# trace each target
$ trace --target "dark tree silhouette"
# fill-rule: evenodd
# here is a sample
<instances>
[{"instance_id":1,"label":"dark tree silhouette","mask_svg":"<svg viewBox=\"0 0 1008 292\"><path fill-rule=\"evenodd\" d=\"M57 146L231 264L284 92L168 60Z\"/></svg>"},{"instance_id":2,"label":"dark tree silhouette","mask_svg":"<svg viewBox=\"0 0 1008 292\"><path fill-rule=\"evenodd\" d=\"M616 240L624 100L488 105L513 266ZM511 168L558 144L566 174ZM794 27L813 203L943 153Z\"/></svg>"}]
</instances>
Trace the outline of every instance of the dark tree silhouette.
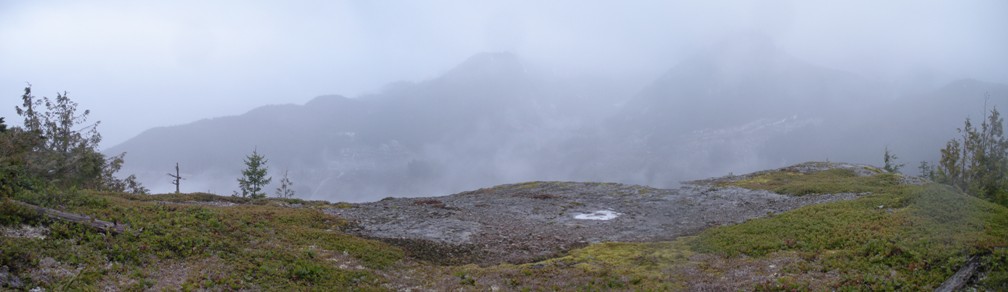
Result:
<instances>
[{"instance_id":1,"label":"dark tree silhouette","mask_svg":"<svg viewBox=\"0 0 1008 292\"><path fill-rule=\"evenodd\" d=\"M266 164L268 161L254 149L252 154L246 157L245 161L246 169L242 171L242 177L238 179L240 190L241 188L241 197L262 198L266 195L262 190L264 186L268 185L271 181L271 177L267 177L267 168Z\"/></svg>"},{"instance_id":2,"label":"dark tree silhouette","mask_svg":"<svg viewBox=\"0 0 1008 292\"><path fill-rule=\"evenodd\" d=\"M173 178L172 183L174 184L175 188L175 193L178 194L180 193L180 181L184 179L184 178L180 176L179 164L177 162L175 168L175 174L169 173L167 175Z\"/></svg>"}]
</instances>

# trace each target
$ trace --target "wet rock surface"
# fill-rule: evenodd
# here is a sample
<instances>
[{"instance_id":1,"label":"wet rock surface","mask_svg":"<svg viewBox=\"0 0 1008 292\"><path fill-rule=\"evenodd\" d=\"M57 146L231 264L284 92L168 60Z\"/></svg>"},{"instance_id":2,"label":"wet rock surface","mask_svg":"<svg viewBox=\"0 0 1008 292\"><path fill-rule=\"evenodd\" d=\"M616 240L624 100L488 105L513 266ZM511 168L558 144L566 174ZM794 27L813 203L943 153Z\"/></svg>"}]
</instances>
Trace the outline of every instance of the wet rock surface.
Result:
<instances>
[{"instance_id":1,"label":"wet rock surface","mask_svg":"<svg viewBox=\"0 0 1008 292\"><path fill-rule=\"evenodd\" d=\"M347 208L329 209L325 212L350 220L352 224L348 231L362 236L380 239L403 247L411 257L442 264L471 264L490 265L504 262L522 263L545 259L591 243L612 241L633 242L670 240L714 226L733 224L811 204L856 198L859 194L830 194L795 197L759 190L717 186L715 179L687 183L676 189L659 189L642 186L611 183L539 182L505 185L439 197L415 198L388 198L377 202L354 204Z\"/></svg>"}]
</instances>

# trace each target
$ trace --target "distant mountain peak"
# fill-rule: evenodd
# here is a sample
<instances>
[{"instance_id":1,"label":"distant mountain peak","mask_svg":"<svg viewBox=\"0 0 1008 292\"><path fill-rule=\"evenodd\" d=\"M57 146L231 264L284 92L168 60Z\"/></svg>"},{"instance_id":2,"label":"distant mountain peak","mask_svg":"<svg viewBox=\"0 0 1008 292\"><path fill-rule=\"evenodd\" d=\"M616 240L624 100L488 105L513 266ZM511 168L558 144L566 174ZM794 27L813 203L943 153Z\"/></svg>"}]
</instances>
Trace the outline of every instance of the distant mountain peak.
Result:
<instances>
[{"instance_id":1,"label":"distant mountain peak","mask_svg":"<svg viewBox=\"0 0 1008 292\"><path fill-rule=\"evenodd\" d=\"M694 58L688 61L703 64L708 64L716 72L731 74L738 74L742 76L757 77L773 70L791 66L806 66L805 62L797 60L788 53L776 45L775 41L771 37L758 33L747 33L743 34L737 34L713 44L706 50L694 56ZM687 68L692 71L697 68ZM688 67L697 65L687 65Z\"/></svg>"},{"instance_id":2,"label":"distant mountain peak","mask_svg":"<svg viewBox=\"0 0 1008 292\"><path fill-rule=\"evenodd\" d=\"M340 95L322 95L314 98L306 103L305 106L313 108L320 107L326 107L326 105L330 105L348 100L348 98Z\"/></svg>"},{"instance_id":3,"label":"distant mountain peak","mask_svg":"<svg viewBox=\"0 0 1008 292\"><path fill-rule=\"evenodd\" d=\"M784 54L776 44L773 38L764 34L758 33L738 33L713 44L711 48L707 50L710 54L723 56L728 55L741 55L756 56L775 55Z\"/></svg>"},{"instance_id":4,"label":"distant mountain peak","mask_svg":"<svg viewBox=\"0 0 1008 292\"><path fill-rule=\"evenodd\" d=\"M471 56L456 67L462 68L472 66L515 65L520 65L521 62L518 56L510 52L482 52Z\"/></svg>"},{"instance_id":5,"label":"distant mountain peak","mask_svg":"<svg viewBox=\"0 0 1008 292\"><path fill-rule=\"evenodd\" d=\"M513 76L520 76L526 74L526 67L522 60L516 55L509 52L486 52L473 55L444 75L445 78L453 79L460 78L466 79L471 78Z\"/></svg>"},{"instance_id":6,"label":"distant mountain peak","mask_svg":"<svg viewBox=\"0 0 1008 292\"><path fill-rule=\"evenodd\" d=\"M736 126L760 119L774 119L800 113L811 114L811 110L819 114L827 108L834 110L854 110L872 100L878 92L870 90L872 84L856 75L814 65L791 55L775 44L772 38L759 33L744 33L734 35L712 45L677 64L631 99L625 107L629 119L637 128L652 127L656 124L670 124L669 128L682 128L685 123L696 123L726 127Z\"/></svg>"}]
</instances>

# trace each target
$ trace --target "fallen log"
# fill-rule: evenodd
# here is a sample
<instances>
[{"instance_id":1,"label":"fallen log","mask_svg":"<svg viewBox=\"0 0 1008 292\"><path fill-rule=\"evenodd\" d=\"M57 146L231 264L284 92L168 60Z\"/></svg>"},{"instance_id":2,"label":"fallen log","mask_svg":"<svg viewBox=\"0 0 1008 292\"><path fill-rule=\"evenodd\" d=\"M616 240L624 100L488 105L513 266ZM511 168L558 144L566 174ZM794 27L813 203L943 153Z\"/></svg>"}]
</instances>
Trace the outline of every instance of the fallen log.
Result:
<instances>
[{"instance_id":1,"label":"fallen log","mask_svg":"<svg viewBox=\"0 0 1008 292\"><path fill-rule=\"evenodd\" d=\"M32 209L39 213L52 219L82 224L103 233L119 234L125 232L128 226L122 223L112 222L105 221L93 218L89 216L73 213L61 211L49 208L34 205L14 200L11 201L26 208Z\"/></svg>"},{"instance_id":2,"label":"fallen log","mask_svg":"<svg viewBox=\"0 0 1008 292\"><path fill-rule=\"evenodd\" d=\"M949 278L940 286L934 291L948 291L956 291L962 288L973 276L979 266L979 257L974 256L968 260L966 264L957 271L954 275Z\"/></svg>"}]
</instances>

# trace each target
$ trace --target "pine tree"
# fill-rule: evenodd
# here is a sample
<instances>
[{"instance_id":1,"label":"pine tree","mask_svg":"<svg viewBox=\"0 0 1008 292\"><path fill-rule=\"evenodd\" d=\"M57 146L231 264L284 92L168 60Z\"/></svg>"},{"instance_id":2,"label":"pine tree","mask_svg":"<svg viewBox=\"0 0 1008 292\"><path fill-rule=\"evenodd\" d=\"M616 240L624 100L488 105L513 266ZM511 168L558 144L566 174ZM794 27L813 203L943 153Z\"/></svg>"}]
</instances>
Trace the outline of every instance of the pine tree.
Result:
<instances>
[{"instance_id":1,"label":"pine tree","mask_svg":"<svg viewBox=\"0 0 1008 292\"><path fill-rule=\"evenodd\" d=\"M294 183L289 179L287 170L285 170L283 177L280 182L280 186L276 190L276 196L280 198L291 198L295 196L294 190L290 188Z\"/></svg>"},{"instance_id":2,"label":"pine tree","mask_svg":"<svg viewBox=\"0 0 1008 292\"><path fill-rule=\"evenodd\" d=\"M983 198L997 201L999 196L1003 194L1008 188L1005 182L1008 177L1008 146L1008 139L1004 138L1003 120L995 107L981 126L976 136L975 149L972 154L973 155L970 176L970 180L974 182L969 191L974 194Z\"/></svg>"},{"instance_id":3,"label":"pine tree","mask_svg":"<svg viewBox=\"0 0 1008 292\"><path fill-rule=\"evenodd\" d=\"M61 187L74 187L110 191L124 191L127 183L113 175L123 166L125 153L107 157L97 149L102 137L97 129L100 122L88 122L89 110L78 111L78 104L70 99L66 92L58 93L55 99L45 97L37 98L33 95L30 83L21 97L23 105L15 107L16 113L24 119L23 126L11 128L3 143L5 157L17 157L17 171L27 178ZM137 190L144 190L134 177L132 184L138 186Z\"/></svg>"},{"instance_id":4,"label":"pine tree","mask_svg":"<svg viewBox=\"0 0 1008 292\"><path fill-rule=\"evenodd\" d=\"M941 150L941 159L934 170L936 181L952 185L969 194L1003 204L1008 205L1008 138L1004 136L1003 120L995 106L985 118L980 127L974 127L968 118L963 127L957 130L962 134L961 139L953 139L947 142L946 147Z\"/></svg>"},{"instance_id":5,"label":"pine tree","mask_svg":"<svg viewBox=\"0 0 1008 292\"><path fill-rule=\"evenodd\" d=\"M937 169L937 175L938 181L944 183L963 189L960 154L961 144L958 140L954 139L947 142L945 148L941 149L941 157Z\"/></svg>"},{"instance_id":6,"label":"pine tree","mask_svg":"<svg viewBox=\"0 0 1008 292\"><path fill-rule=\"evenodd\" d=\"M920 161L918 168L920 171L920 177L929 179L934 180L935 178L935 174L934 167L933 163L929 163L926 161Z\"/></svg>"},{"instance_id":7,"label":"pine tree","mask_svg":"<svg viewBox=\"0 0 1008 292\"><path fill-rule=\"evenodd\" d=\"M24 89L22 107L15 107L17 113L24 118L24 130L37 137L27 162L28 172L32 175L63 186L82 186L86 188L107 189L108 186L102 186L103 179L102 174L103 168L107 163L104 156L96 149L102 138L97 130L98 122L87 124L89 109L78 113L78 103L71 101L66 93L58 93L55 99L44 97L37 99L31 93L31 86Z\"/></svg>"},{"instance_id":8,"label":"pine tree","mask_svg":"<svg viewBox=\"0 0 1008 292\"><path fill-rule=\"evenodd\" d=\"M268 161L254 149L252 154L246 157L245 161L246 169L242 171L242 177L238 179L240 190L241 188L241 197L259 198L263 198L266 194L262 191L263 187L270 183L272 178L267 176L267 168L266 164Z\"/></svg>"},{"instance_id":9,"label":"pine tree","mask_svg":"<svg viewBox=\"0 0 1008 292\"><path fill-rule=\"evenodd\" d=\"M895 161L899 158L889 150L887 146L886 146L884 151L884 155L883 159L884 161L884 165L883 169L888 172L895 173L900 171L900 169L906 164L899 164Z\"/></svg>"}]
</instances>

